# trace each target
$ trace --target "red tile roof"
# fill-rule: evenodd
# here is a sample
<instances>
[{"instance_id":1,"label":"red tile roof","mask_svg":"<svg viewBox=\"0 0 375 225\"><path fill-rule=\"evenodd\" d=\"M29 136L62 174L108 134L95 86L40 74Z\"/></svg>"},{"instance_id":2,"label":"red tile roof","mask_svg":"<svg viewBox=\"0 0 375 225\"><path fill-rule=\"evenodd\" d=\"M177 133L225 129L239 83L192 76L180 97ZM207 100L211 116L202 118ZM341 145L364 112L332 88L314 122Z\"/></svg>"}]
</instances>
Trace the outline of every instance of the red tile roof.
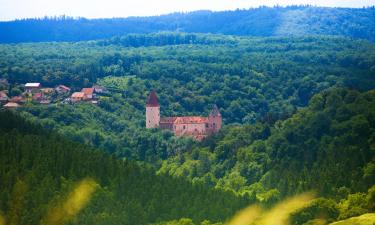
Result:
<instances>
[{"instance_id":1,"label":"red tile roof","mask_svg":"<svg viewBox=\"0 0 375 225\"><path fill-rule=\"evenodd\" d=\"M0 91L0 97L7 98L8 98L7 94L3 91Z\"/></svg>"},{"instance_id":2,"label":"red tile roof","mask_svg":"<svg viewBox=\"0 0 375 225\"><path fill-rule=\"evenodd\" d=\"M208 119L207 117L191 116L186 116L184 117L177 117L175 121L174 120L174 124L186 124L191 123L189 124L194 123L208 123Z\"/></svg>"},{"instance_id":3,"label":"red tile roof","mask_svg":"<svg viewBox=\"0 0 375 225\"><path fill-rule=\"evenodd\" d=\"M93 95L94 91L94 88L82 88L81 92L82 92L86 95Z\"/></svg>"},{"instance_id":4,"label":"red tile roof","mask_svg":"<svg viewBox=\"0 0 375 225\"><path fill-rule=\"evenodd\" d=\"M9 102L3 106L7 108L12 108L19 107L19 104L17 103L12 102Z\"/></svg>"},{"instance_id":5,"label":"red tile roof","mask_svg":"<svg viewBox=\"0 0 375 225\"><path fill-rule=\"evenodd\" d=\"M43 97L43 94L40 92L36 93L32 96L32 99L37 100Z\"/></svg>"},{"instance_id":6,"label":"red tile roof","mask_svg":"<svg viewBox=\"0 0 375 225\"><path fill-rule=\"evenodd\" d=\"M74 98L83 98L85 94L86 93L80 92L74 92L71 97Z\"/></svg>"},{"instance_id":7,"label":"red tile roof","mask_svg":"<svg viewBox=\"0 0 375 225\"><path fill-rule=\"evenodd\" d=\"M164 117L160 118L160 123L174 123L174 121L179 117Z\"/></svg>"},{"instance_id":8,"label":"red tile roof","mask_svg":"<svg viewBox=\"0 0 375 225\"><path fill-rule=\"evenodd\" d=\"M70 90L70 88L64 85L59 85L58 88L65 89L66 90Z\"/></svg>"},{"instance_id":9,"label":"red tile roof","mask_svg":"<svg viewBox=\"0 0 375 225\"><path fill-rule=\"evenodd\" d=\"M152 91L150 94L149 98L146 105L148 107L156 107L160 106L158 100L157 96L155 91Z\"/></svg>"},{"instance_id":10,"label":"red tile roof","mask_svg":"<svg viewBox=\"0 0 375 225\"><path fill-rule=\"evenodd\" d=\"M11 102L20 102L24 101L24 98L21 96L15 96L11 98L10 101Z\"/></svg>"}]
</instances>

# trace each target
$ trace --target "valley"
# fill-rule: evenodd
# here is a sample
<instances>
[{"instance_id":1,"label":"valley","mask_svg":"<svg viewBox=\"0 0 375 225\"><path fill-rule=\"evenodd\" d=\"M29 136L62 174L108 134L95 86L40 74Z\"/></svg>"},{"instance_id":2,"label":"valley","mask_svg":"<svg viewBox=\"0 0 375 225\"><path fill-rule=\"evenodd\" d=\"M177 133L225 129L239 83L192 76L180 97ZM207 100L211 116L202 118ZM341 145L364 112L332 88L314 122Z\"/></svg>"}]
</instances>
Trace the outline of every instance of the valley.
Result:
<instances>
[{"instance_id":1,"label":"valley","mask_svg":"<svg viewBox=\"0 0 375 225\"><path fill-rule=\"evenodd\" d=\"M375 46L371 24L352 30L342 25L340 30L337 21L346 20L359 25L372 20L373 7L354 10L306 7L264 8L245 11L187 13L182 32L173 29L145 30L113 36L87 32L85 36L54 36L38 39L28 36L31 41L4 36L0 40L0 127L0 225L13 224L55 224L100 224L211 225L230 224L236 213L251 205L255 216L254 224L263 224L267 217L296 198L295 210L279 217L289 219L289 224L297 225L320 224L348 224L356 220L361 225L373 220L375 208ZM210 15L212 20L237 13L238 21L225 30L212 27L205 32L185 22ZM64 203L85 181L91 191L86 195L87 203L77 206L71 218L63 213ZM268 16L256 20L259 27L242 24L248 13ZM259 26L271 15L284 18L283 24L269 24L263 28ZM172 14L152 20L168 21L172 16L179 22L181 14ZM19 107L4 108L19 97L24 98ZM324 15L331 15L335 12L343 13L326 22ZM307 15L322 15L321 19L302 20ZM118 19L118 23L131 23L131 19ZM86 20L77 20L77 26L84 26ZM14 23L27 24L31 20L22 20ZM50 23L70 23L68 19ZM93 20L96 24L109 22ZM8 23L0 22L0 28ZM358 33L363 28L366 32Z\"/></svg>"}]
</instances>

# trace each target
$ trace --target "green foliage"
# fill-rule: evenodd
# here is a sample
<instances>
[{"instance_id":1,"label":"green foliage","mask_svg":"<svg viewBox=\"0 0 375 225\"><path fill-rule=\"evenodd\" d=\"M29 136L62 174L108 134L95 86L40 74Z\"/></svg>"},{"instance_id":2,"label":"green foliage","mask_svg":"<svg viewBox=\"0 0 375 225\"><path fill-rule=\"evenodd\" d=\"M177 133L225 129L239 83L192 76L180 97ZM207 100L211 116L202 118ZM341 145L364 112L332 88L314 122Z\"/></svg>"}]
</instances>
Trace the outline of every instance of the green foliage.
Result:
<instances>
[{"instance_id":1,"label":"green foliage","mask_svg":"<svg viewBox=\"0 0 375 225\"><path fill-rule=\"evenodd\" d=\"M77 180L85 176L92 176L102 184L90 205L75 224L124 224L167 223L198 223L206 219L215 222L221 222L246 203L259 202L268 207L284 197L313 189L322 198L295 216L296 224L310 223L321 213L329 222L373 211L375 165L375 94L372 90L375 86L375 44L336 37L264 38L251 38L231 36L163 33L146 35L133 35L107 40L73 43L52 43L0 45L0 77L8 78L12 84L39 80L43 85L70 84L74 90L96 83L106 86L111 93L101 97L99 105L86 104L37 106L33 104L19 109L21 115L61 135L48 134L39 127L23 122L21 117L4 113L0 117L2 131L0 146L2 152L0 177L7 182L0 184L0 211L9 212L12 205L26 204L30 212L21 211L21 220L36 224L36 218L45 212L54 195L68 189ZM221 110L226 126L218 133L200 143L195 143L191 139L174 137L171 132L145 128L144 109L147 96L152 88L158 92L162 115L205 115L211 104L217 104ZM25 198L21 196L12 203L13 188L22 186L23 181L29 189L16 188L17 192L27 193ZM90 149L87 145L106 150L113 155ZM142 163L145 169L130 163L128 158ZM158 169L157 176L148 168L147 162ZM12 213L15 222L19 218L16 213ZM63 135L72 141L60 140ZM221 190L206 190L207 186Z\"/></svg>"},{"instance_id":2,"label":"green foliage","mask_svg":"<svg viewBox=\"0 0 375 225\"><path fill-rule=\"evenodd\" d=\"M338 207L340 211L340 215L338 219L343 220L341 219L346 219L350 217L358 216L368 212L371 212L375 210L374 203L375 190L375 186L373 186L373 187L369 189L367 194L365 193L360 193L350 194L347 198L340 201L338 205Z\"/></svg>"},{"instance_id":3,"label":"green foliage","mask_svg":"<svg viewBox=\"0 0 375 225\"><path fill-rule=\"evenodd\" d=\"M329 225L350 225L354 224L359 225L373 225L375 220L375 213L368 213L357 217L353 217L342 221L332 223Z\"/></svg>"},{"instance_id":4,"label":"green foliage","mask_svg":"<svg viewBox=\"0 0 375 225\"><path fill-rule=\"evenodd\" d=\"M320 196L325 196L336 201L343 199L337 206L329 200L317 202L304 217L316 212L327 210L327 217L332 220L337 218L340 209L340 219L371 211L373 207L368 199L373 199L372 188L367 195L359 192L365 192L374 184L374 180L367 179L372 174L371 165L375 157L373 135L375 131L374 115L375 109L375 92L371 91L363 93L342 89L331 89L314 96L309 107L300 110L290 118L283 121L279 121L273 125L259 123L255 125L241 126L226 126L221 134L205 141L192 151L164 161L159 173L165 173L179 177L188 177L194 181L205 182L210 177L206 184L233 191L247 196L251 199L267 204L272 203L285 196L314 189ZM205 170L197 170L204 165Z\"/></svg>"},{"instance_id":5,"label":"green foliage","mask_svg":"<svg viewBox=\"0 0 375 225\"><path fill-rule=\"evenodd\" d=\"M198 184L194 185L183 179L177 179L164 175L155 175L155 171L146 167L140 167L130 161L119 159L114 156L78 143L67 140L49 131L45 131L20 117L9 112L0 110L0 211L5 213L9 222L13 224L40 224L40 219L47 214L49 208L74 186L75 182L87 177L95 179L100 185L88 205L77 218L73 220L68 224L145 224L173 220L177 218L191 218L191 220L180 220L181 224L198 223L207 219L214 221L223 221L248 204L246 198L240 198L228 192L214 190Z\"/></svg>"},{"instance_id":6,"label":"green foliage","mask_svg":"<svg viewBox=\"0 0 375 225\"><path fill-rule=\"evenodd\" d=\"M267 38L251 38L230 36L170 33L162 34L138 35L108 40L73 43L49 43L6 45L0 45L0 77L8 78L11 83L40 82L45 86L53 86L59 84L71 85L74 91L96 82L108 87L112 94L101 97L99 107L86 104L25 107L29 117L35 116L44 126L51 128L74 140L89 144L124 157L160 165L163 160L190 149L191 140L174 138L170 133L144 130L144 105L150 90L156 89L160 100L162 115L207 115L211 104L219 105L225 124L236 123L253 124L257 121L273 124L277 120L287 118L296 111L298 107L306 105L312 95L332 86L346 86L366 90L375 86L374 73L370 68L375 62L375 47L371 43L335 37ZM179 40L187 37L202 41L192 44L170 45L158 47L153 46L136 48L125 47L123 41L149 41ZM222 142L219 156L225 158L227 154L231 154L232 144ZM246 169L247 176L256 179L261 175ZM318 99L313 99L316 108L321 107ZM261 153L255 152L253 157L262 158ZM259 166L264 163L253 164L254 169ZM211 180L209 174L205 179Z\"/></svg>"},{"instance_id":7,"label":"green foliage","mask_svg":"<svg viewBox=\"0 0 375 225\"><path fill-rule=\"evenodd\" d=\"M65 16L39 19L28 19L12 21L0 22L0 42L5 43L55 41L76 41L106 38L121 34L148 33L164 31L176 31L206 33L213 33L237 35L262 36L269 36L282 35L287 36L309 35L338 35L366 39L374 41L375 33L375 26L374 7L360 8L335 8L306 6L270 7L263 7L220 12L200 11L185 13L174 13L166 15L149 17L139 17L104 19L89 19L81 18L75 19ZM188 35L176 38L167 37L160 41L149 38L138 39L136 35L120 39L123 44L129 46L140 46L188 43L197 43L196 39Z\"/></svg>"}]
</instances>

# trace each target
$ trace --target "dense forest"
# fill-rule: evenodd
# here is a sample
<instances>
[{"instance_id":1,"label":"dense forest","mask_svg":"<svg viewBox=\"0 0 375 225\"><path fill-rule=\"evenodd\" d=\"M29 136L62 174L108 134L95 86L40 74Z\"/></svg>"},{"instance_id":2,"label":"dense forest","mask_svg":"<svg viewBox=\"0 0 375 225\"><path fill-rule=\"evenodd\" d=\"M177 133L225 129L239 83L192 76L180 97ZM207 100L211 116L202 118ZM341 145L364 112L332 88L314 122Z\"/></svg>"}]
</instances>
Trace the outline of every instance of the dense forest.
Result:
<instances>
[{"instance_id":1,"label":"dense forest","mask_svg":"<svg viewBox=\"0 0 375 225\"><path fill-rule=\"evenodd\" d=\"M163 165L159 172L161 174L167 173L178 177L188 177L196 183L204 183L222 189L232 190L250 196L261 202L269 202L276 201L284 196L291 195L314 189L321 196L329 199L320 199L323 209L330 200L331 210L337 210L336 214L332 214L333 219L350 217L374 210L374 205L366 205L366 194L368 190L370 195L374 198L373 188L375 177L375 144L374 140L375 128L375 91L363 93L341 89L332 89L318 94L313 97L308 107L300 110L290 118L273 124L265 123L258 123L254 125L238 126L227 126L220 135L215 136L196 146L190 151L164 161ZM349 203L345 198L357 198L354 202ZM334 200L339 204L335 207ZM344 204L355 204L349 206Z\"/></svg>"},{"instance_id":2,"label":"dense forest","mask_svg":"<svg viewBox=\"0 0 375 225\"><path fill-rule=\"evenodd\" d=\"M164 31L227 34L234 35L259 36L268 37L266 36L337 35L371 40L375 41L375 8L330 8L306 6L290 6L288 7L264 7L221 12L201 11L186 13L175 13L161 16L100 19L70 18L65 16L50 18L26 19L4 22L0 22L0 43L38 42L47 41L76 41L100 39L132 33L151 33Z\"/></svg>"},{"instance_id":3,"label":"dense forest","mask_svg":"<svg viewBox=\"0 0 375 225\"><path fill-rule=\"evenodd\" d=\"M12 97L24 92L21 84L28 82L41 82L43 87L53 87L60 84L68 85L74 91L96 84L102 85L110 91L99 97L97 105L86 103L41 105L28 102L13 113L0 112L0 181L0 213L16 224L38 224L54 205L87 176L99 184L89 204L71 224L207 224L224 222L240 209L254 203L268 209L287 197L313 190L317 198L310 205L295 213L291 221L293 225L312 224L319 216L328 222L347 219L345 223L352 221L372 218L375 207L375 135L375 44L370 41L328 36L274 37L259 38L239 36L167 32L154 34L133 34L92 41L0 44L0 78L6 78L10 83L6 91ZM188 138L176 138L169 130L145 129L145 103L150 90L156 90L160 101L162 116L175 115L206 115L213 104L218 106L224 119L224 129L200 143ZM318 8L292 7L279 10L310 10ZM372 8L355 10L371 13Z\"/></svg>"},{"instance_id":4,"label":"dense forest","mask_svg":"<svg viewBox=\"0 0 375 225\"><path fill-rule=\"evenodd\" d=\"M72 189L76 182L87 177L95 179L99 186L87 207L73 220L68 224L145 224L178 219L186 217L197 223L202 221L206 223L223 221L234 214L238 210L250 203L249 199L236 196L229 192L211 189L201 185L193 185L184 179L175 179L165 175L155 175L154 171L145 167L140 167L133 163L102 152L85 145L66 140L60 136L49 132L34 124L26 121L21 117L9 112L0 111L0 216L5 214L8 224L42 224L41 221L48 212L65 193Z\"/></svg>"},{"instance_id":5,"label":"dense forest","mask_svg":"<svg viewBox=\"0 0 375 225\"><path fill-rule=\"evenodd\" d=\"M214 103L219 107L225 123L251 124L261 120L271 122L289 117L299 108L306 106L311 96L329 87L345 87L364 91L372 89L375 85L375 45L366 41L354 41L344 38L320 37L290 38L244 38L228 36L165 33L153 35L131 35L107 40L73 43L48 43L5 45L0 45L0 77L6 78L12 83L41 82L43 86L70 85L75 91L88 86L96 82L105 86L111 91L110 95L100 100L99 107L87 104L69 105L29 106L22 109L27 117L34 117L46 127L52 128L74 140L93 145L127 158L159 164L165 159L190 148L191 140L174 138L171 133L144 129L144 109L146 100L150 90L155 89L159 97L162 115L206 115ZM11 88L10 93L20 93L17 87ZM176 44L188 42L182 40L193 40L194 44ZM165 42L172 45L154 46ZM146 47L128 47L141 45Z\"/></svg>"}]
</instances>

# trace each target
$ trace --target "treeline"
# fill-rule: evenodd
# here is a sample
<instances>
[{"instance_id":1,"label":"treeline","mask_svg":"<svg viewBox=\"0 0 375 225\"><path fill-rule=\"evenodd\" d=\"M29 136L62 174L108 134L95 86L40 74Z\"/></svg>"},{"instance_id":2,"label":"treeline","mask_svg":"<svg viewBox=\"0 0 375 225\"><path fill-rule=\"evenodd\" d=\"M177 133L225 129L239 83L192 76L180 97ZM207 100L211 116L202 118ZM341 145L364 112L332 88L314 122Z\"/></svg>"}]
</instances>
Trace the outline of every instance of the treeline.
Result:
<instances>
[{"instance_id":1,"label":"treeline","mask_svg":"<svg viewBox=\"0 0 375 225\"><path fill-rule=\"evenodd\" d=\"M75 183L87 177L95 179L100 185L85 209L73 220L68 224L146 224L172 220L186 217L191 218L196 224L208 219L214 222L223 221L241 208L247 205L250 201L245 198L237 197L231 193L207 188L202 185L193 185L184 179L178 179L163 175L155 175L154 171L145 167L140 167L129 161L120 159L87 146L70 141L48 131L44 131L38 126L26 121L21 117L9 112L0 111L0 214L6 216L7 224L39 224L58 200L74 187Z\"/></svg>"},{"instance_id":2,"label":"treeline","mask_svg":"<svg viewBox=\"0 0 375 225\"><path fill-rule=\"evenodd\" d=\"M150 33L164 31L210 33L253 36L318 35L338 35L366 39L374 41L375 33L375 20L374 7L353 9L354 8L329 8L305 6L292 6L288 7L264 7L221 12L199 11L188 13L175 13L161 16L102 19L87 19L83 18L59 17L36 19L25 19L6 22L0 22L0 43L38 42L51 41L77 41L99 39L132 33Z\"/></svg>"},{"instance_id":3,"label":"treeline","mask_svg":"<svg viewBox=\"0 0 375 225\"><path fill-rule=\"evenodd\" d=\"M245 126L228 126L217 135L196 146L190 151L164 161L159 173L173 175L177 177L189 177L193 182L207 184L220 189L231 190L250 197L254 200L268 204L290 195L306 191L313 190L322 198L318 200L304 212L295 217L296 224L301 224L321 213L331 220L342 219L375 211L375 206L371 202L375 197L375 154L374 149L375 119L375 92L371 91L363 93L351 90L341 89L332 89L316 95L312 98L308 107L300 110L290 118L273 124L261 123Z\"/></svg>"},{"instance_id":4,"label":"treeline","mask_svg":"<svg viewBox=\"0 0 375 225\"><path fill-rule=\"evenodd\" d=\"M156 46L175 45L179 45L188 44L193 45L197 44L202 45L228 44L236 44L236 39L232 38L223 38L223 36L215 36L207 34L207 35L203 34L185 33L162 32L151 35L137 34L131 34L123 36L116 36L109 39L105 39L96 41L95 43L101 46L112 45L119 45L125 47L141 47Z\"/></svg>"}]
</instances>

